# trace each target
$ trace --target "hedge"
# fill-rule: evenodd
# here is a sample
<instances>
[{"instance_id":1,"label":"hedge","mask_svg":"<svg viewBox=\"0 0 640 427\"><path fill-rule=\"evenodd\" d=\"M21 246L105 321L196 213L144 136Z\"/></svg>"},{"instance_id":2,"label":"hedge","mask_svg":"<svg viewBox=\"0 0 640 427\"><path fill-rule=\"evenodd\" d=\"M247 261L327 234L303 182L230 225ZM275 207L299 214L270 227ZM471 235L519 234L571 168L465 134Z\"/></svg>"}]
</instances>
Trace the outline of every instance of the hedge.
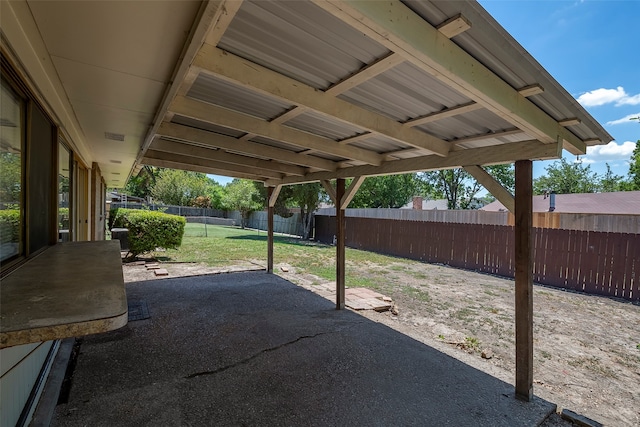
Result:
<instances>
[{"instance_id":1,"label":"hedge","mask_svg":"<svg viewBox=\"0 0 640 427\"><path fill-rule=\"evenodd\" d=\"M0 210L0 243L20 242L20 210L16 209L10 209L8 210Z\"/></svg>"},{"instance_id":2,"label":"hedge","mask_svg":"<svg viewBox=\"0 0 640 427\"><path fill-rule=\"evenodd\" d=\"M110 212L111 218L112 228L126 228L129 230L128 235L130 252L135 256L142 253L152 251L157 248L176 249L181 245L186 219L180 216L171 215L155 211L128 209L119 208L116 212Z\"/></svg>"}]
</instances>

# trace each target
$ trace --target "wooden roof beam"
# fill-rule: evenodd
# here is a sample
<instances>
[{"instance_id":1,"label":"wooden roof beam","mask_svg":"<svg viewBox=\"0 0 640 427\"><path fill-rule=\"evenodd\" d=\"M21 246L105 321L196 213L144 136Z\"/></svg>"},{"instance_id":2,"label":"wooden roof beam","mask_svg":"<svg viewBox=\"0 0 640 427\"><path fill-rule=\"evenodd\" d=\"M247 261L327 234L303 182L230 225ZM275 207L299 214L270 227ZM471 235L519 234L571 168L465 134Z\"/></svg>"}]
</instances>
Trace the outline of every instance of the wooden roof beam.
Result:
<instances>
[{"instance_id":1,"label":"wooden roof beam","mask_svg":"<svg viewBox=\"0 0 640 427\"><path fill-rule=\"evenodd\" d=\"M464 169L470 174L494 196L499 201L512 213L514 213L515 203L514 196L506 189L482 167L477 165L464 166Z\"/></svg>"},{"instance_id":2,"label":"wooden roof beam","mask_svg":"<svg viewBox=\"0 0 640 427\"><path fill-rule=\"evenodd\" d=\"M253 157L229 153L219 149L207 148L179 142L157 138L150 146L150 150L158 151L180 155L199 158L233 164L253 167L258 169L262 169L290 175L301 176L308 172L305 168L289 164L276 162Z\"/></svg>"},{"instance_id":3,"label":"wooden roof beam","mask_svg":"<svg viewBox=\"0 0 640 427\"><path fill-rule=\"evenodd\" d=\"M281 124L294 118L300 115L305 113L309 109L302 107L296 106L270 121L272 123Z\"/></svg>"},{"instance_id":4,"label":"wooden roof beam","mask_svg":"<svg viewBox=\"0 0 640 427\"><path fill-rule=\"evenodd\" d=\"M365 176L356 176L351 182L349 186L346 190L340 202L340 209L346 209L360 187L366 178Z\"/></svg>"},{"instance_id":5,"label":"wooden roof beam","mask_svg":"<svg viewBox=\"0 0 640 427\"><path fill-rule=\"evenodd\" d=\"M560 140L566 149L574 153L586 153L586 145L581 139L563 127L554 119L522 95L498 76L401 2L387 2L347 0L313 0L315 4L389 49L400 54L409 61L453 89L477 102L483 106L544 143L553 144Z\"/></svg>"},{"instance_id":6,"label":"wooden roof beam","mask_svg":"<svg viewBox=\"0 0 640 427\"><path fill-rule=\"evenodd\" d=\"M297 146L340 157L359 160L369 164L378 165L382 162L382 156L375 152L356 147L350 147L338 144L334 140L266 121L259 118L186 97L177 96L171 105L170 110L180 115L211 123L279 141L286 142Z\"/></svg>"},{"instance_id":7,"label":"wooden roof beam","mask_svg":"<svg viewBox=\"0 0 640 427\"><path fill-rule=\"evenodd\" d=\"M525 97L528 97L540 94L544 92L544 88L540 85L538 84L535 84L527 86L518 89L518 93Z\"/></svg>"},{"instance_id":8,"label":"wooden roof beam","mask_svg":"<svg viewBox=\"0 0 640 427\"><path fill-rule=\"evenodd\" d=\"M379 75L398 65L404 61L401 55L392 53L366 66L354 74L332 86L324 92L333 96L337 96Z\"/></svg>"},{"instance_id":9,"label":"wooden roof beam","mask_svg":"<svg viewBox=\"0 0 640 427\"><path fill-rule=\"evenodd\" d=\"M468 112L484 108L481 105L471 100L471 102L441 110L424 116L409 120L404 123L404 126L413 127L422 125L446 118L464 114Z\"/></svg>"},{"instance_id":10,"label":"wooden roof beam","mask_svg":"<svg viewBox=\"0 0 640 427\"><path fill-rule=\"evenodd\" d=\"M445 36L450 39L466 31L471 28L471 22L464 17L460 13L437 26L437 29Z\"/></svg>"},{"instance_id":11,"label":"wooden roof beam","mask_svg":"<svg viewBox=\"0 0 640 427\"><path fill-rule=\"evenodd\" d=\"M319 169L327 171L333 171L337 169L337 164L329 160L323 159L316 157L304 155L280 148L255 143L199 129L172 123L163 123L158 130L158 135L185 141L198 143L212 147L236 152L248 155L256 155L270 158L277 161Z\"/></svg>"},{"instance_id":12,"label":"wooden roof beam","mask_svg":"<svg viewBox=\"0 0 640 427\"><path fill-rule=\"evenodd\" d=\"M500 131L492 132L464 137L456 139L450 141L453 145L457 145L472 142L479 141L492 138L496 138L519 134L525 133L520 129L514 128Z\"/></svg>"},{"instance_id":13,"label":"wooden roof beam","mask_svg":"<svg viewBox=\"0 0 640 427\"><path fill-rule=\"evenodd\" d=\"M152 158L142 157L141 164L159 167L183 170L225 176L231 176L231 177L265 182L268 178L253 174L237 172L231 173L228 169L219 169L208 167L204 167L191 164L186 164L174 161L161 160Z\"/></svg>"},{"instance_id":14,"label":"wooden roof beam","mask_svg":"<svg viewBox=\"0 0 640 427\"><path fill-rule=\"evenodd\" d=\"M334 205L334 206L338 206L339 204L337 197L336 190L328 179L323 179L325 180L320 180L321 185L323 186L327 194Z\"/></svg>"},{"instance_id":15,"label":"wooden roof beam","mask_svg":"<svg viewBox=\"0 0 640 427\"><path fill-rule=\"evenodd\" d=\"M464 114L473 111L484 108L483 106L473 101L471 102L448 108L420 117L413 119L411 119L404 123L405 126L414 127L446 118ZM519 93L525 97L532 96L544 92L543 88L539 85L531 85L518 90Z\"/></svg>"},{"instance_id":16,"label":"wooden roof beam","mask_svg":"<svg viewBox=\"0 0 640 427\"><path fill-rule=\"evenodd\" d=\"M532 140L495 146L470 149L452 152L445 158L432 155L389 161L380 166L363 165L340 169L334 172L322 172L310 173L302 177L287 177L280 180L269 180L267 185L275 185L280 184L285 185L334 179L339 178L350 178L358 176L371 176L408 173L442 169L448 169L467 166L510 163L515 160L528 159L552 159L558 157L559 144L545 144L539 141Z\"/></svg>"},{"instance_id":17,"label":"wooden roof beam","mask_svg":"<svg viewBox=\"0 0 640 427\"><path fill-rule=\"evenodd\" d=\"M345 101L288 77L210 45L205 44L194 60L194 66L200 67L202 71L239 85L299 106L304 106L326 115L413 146L426 149L440 156L448 155L449 146L445 141L418 130L404 127L395 120Z\"/></svg>"},{"instance_id":18,"label":"wooden roof beam","mask_svg":"<svg viewBox=\"0 0 640 427\"><path fill-rule=\"evenodd\" d=\"M150 159L166 161L183 164L186 167L180 168L188 170L190 165L213 169L219 171L227 171L221 175L231 176L235 173L247 174L265 178L283 178L284 174L270 170L256 168L254 167L237 165L203 158L176 154L149 149L145 155L145 159Z\"/></svg>"},{"instance_id":19,"label":"wooden roof beam","mask_svg":"<svg viewBox=\"0 0 640 427\"><path fill-rule=\"evenodd\" d=\"M192 62L203 42L207 40L214 44L218 42L233 19L237 11L242 6L242 0L212 0L202 3L199 13L198 22L188 35L188 42L181 53L179 62L173 73L170 84L165 91L160 107L157 111L150 129L145 138L135 162L139 162L154 138L158 128L165 119L170 121L172 114L168 110L170 104L176 95L182 91L187 92L197 75L197 71L192 68Z\"/></svg>"}]
</instances>

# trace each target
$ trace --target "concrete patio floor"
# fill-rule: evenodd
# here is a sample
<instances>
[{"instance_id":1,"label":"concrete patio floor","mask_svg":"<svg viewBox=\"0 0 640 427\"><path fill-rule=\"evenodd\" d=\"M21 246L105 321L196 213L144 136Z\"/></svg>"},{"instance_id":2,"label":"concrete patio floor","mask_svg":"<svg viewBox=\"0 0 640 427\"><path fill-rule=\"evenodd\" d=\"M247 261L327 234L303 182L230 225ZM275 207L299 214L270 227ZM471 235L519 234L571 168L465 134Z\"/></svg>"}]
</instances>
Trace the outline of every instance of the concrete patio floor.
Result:
<instances>
[{"instance_id":1,"label":"concrete patio floor","mask_svg":"<svg viewBox=\"0 0 640 427\"><path fill-rule=\"evenodd\" d=\"M145 301L151 318L131 322L120 330L84 338L77 361L68 403L56 407L53 426L135 426L158 425L274 426L396 425L437 426L536 426L555 410L555 404L536 398L531 404L515 400L513 386L484 373L381 324L373 322L350 310L336 311L332 302L276 276L259 271L135 282L127 285L128 302Z\"/></svg>"}]
</instances>

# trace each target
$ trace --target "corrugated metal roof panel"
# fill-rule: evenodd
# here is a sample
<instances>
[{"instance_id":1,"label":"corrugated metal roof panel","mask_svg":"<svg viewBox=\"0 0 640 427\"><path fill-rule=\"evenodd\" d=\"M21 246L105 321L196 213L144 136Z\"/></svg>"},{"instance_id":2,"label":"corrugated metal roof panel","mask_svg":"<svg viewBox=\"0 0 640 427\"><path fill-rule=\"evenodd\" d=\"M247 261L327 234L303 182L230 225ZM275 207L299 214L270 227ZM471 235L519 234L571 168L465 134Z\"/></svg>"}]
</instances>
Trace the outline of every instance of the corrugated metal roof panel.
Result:
<instances>
[{"instance_id":1,"label":"corrugated metal roof panel","mask_svg":"<svg viewBox=\"0 0 640 427\"><path fill-rule=\"evenodd\" d=\"M216 125L212 123L205 122L195 119L178 115L175 115L170 122L212 132L223 135L238 138L244 135L246 133L244 132Z\"/></svg>"},{"instance_id":2,"label":"corrugated metal roof panel","mask_svg":"<svg viewBox=\"0 0 640 427\"><path fill-rule=\"evenodd\" d=\"M337 162L348 160L348 159L341 157L325 153L321 153L317 152L313 154L313 155L320 158Z\"/></svg>"},{"instance_id":3,"label":"corrugated metal roof panel","mask_svg":"<svg viewBox=\"0 0 640 427\"><path fill-rule=\"evenodd\" d=\"M264 119L269 120L274 118L280 115L292 107L292 105L275 98L253 91L204 73L200 73L187 94L189 97Z\"/></svg>"},{"instance_id":4,"label":"corrugated metal roof panel","mask_svg":"<svg viewBox=\"0 0 640 427\"><path fill-rule=\"evenodd\" d=\"M356 70L388 54L388 50L356 30L344 24L336 18L309 2L301 1L245 1L218 45L221 48L314 87L324 89L350 75Z\"/></svg>"},{"instance_id":5,"label":"corrugated metal roof panel","mask_svg":"<svg viewBox=\"0 0 640 427\"><path fill-rule=\"evenodd\" d=\"M606 143L614 139L524 48L477 2L403 0L404 3L432 25L436 26L451 17L461 14L472 23L472 27L452 40L509 84L516 89L535 84L539 84L545 89L544 93L529 99L541 108L554 119L559 120L577 116L584 124L569 129L582 138L598 138Z\"/></svg>"},{"instance_id":6,"label":"corrugated metal roof panel","mask_svg":"<svg viewBox=\"0 0 640 427\"><path fill-rule=\"evenodd\" d=\"M416 127L417 128L446 140L450 140L494 132L514 127L510 123L491 112L487 110L476 110L471 112L446 118Z\"/></svg>"},{"instance_id":7,"label":"corrugated metal roof panel","mask_svg":"<svg viewBox=\"0 0 640 427\"><path fill-rule=\"evenodd\" d=\"M340 98L344 99L402 122L447 108L466 103L472 100L449 88L412 64L405 62L368 81L341 95Z\"/></svg>"},{"instance_id":8,"label":"corrugated metal roof panel","mask_svg":"<svg viewBox=\"0 0 640 427\"><path fill-rule=\"evenodd\" d=\"M486 147L494 145L499 145L508 143L513 142L519 142L531 140L531 137L524 133L520 133L518 134L499 137L487 137L486 139L470 141L471 142L464 142L456 144L454 150L468 148L475 148Z\"/></svg>"},{"instance_id":9,"label":"corrugated metal roof panel","mask_svg":"<svg viewBox=\"0 0 640 427\"><path fill-rule=\"evenodd\" d=\"M346 138L357 135L364 132L365 130L351 124L328 117L325 115L311 111L308 111L286 122L285 125L288 126L332 139L337 140Z\"/></svg>"},{"instance_id":10,"label":"corrugated metal roof panel","mask_svg":"<svg viewBox=\"0 0 640 427\"><path fill-rule=\"evenodd\" d=\"M252 138L251 137L250 141L269 146L289 150L297 153L307 150L293 144L288 143L274 140L268 138L256 136Z\"/></svg>"},{"instance_id":11,"label":"corrugated metal roof panel","mask_svg":"<svg viewBox=\"0 0 640 427\"><path fill-rule=\"evenodd\" d=\"M403 144L397 141L390 138L385 137L381 135L371 135L366 140L358 141L348 145L350 145L375 151L378 153L386 153L398 150L411 148L413 147L407 144Z\"/></svg>"}]
</instances>

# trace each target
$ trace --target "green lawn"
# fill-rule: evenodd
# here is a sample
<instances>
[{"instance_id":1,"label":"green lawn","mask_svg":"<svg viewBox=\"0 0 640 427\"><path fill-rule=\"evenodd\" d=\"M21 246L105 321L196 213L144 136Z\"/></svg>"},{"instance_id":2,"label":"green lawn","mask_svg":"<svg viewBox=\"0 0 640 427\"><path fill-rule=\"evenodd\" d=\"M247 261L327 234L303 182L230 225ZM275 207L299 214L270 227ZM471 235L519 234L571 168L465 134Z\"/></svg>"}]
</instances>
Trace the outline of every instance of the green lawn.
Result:
<instances>
[{"instance_id":1,"label":"green lawn","mask_svg":"<svg viewBox=\"0 0 640 427\"><path fill-rule=\"evenodd\" d=\"M200 262L212 266L224 266L239 262L254 261L266 265L267 252L266 231L244 230L234 227L208 225L205 232L204 224L186 224L185 234L181 247L176 250L169 250L152 254L160 261L185 262ZM308 273L327 280L335 280L335 261L336 251L335 247L283 236L274 237L274 264L286 263L294 267L300 272ZM352 286L378 287L376 277L380 275L379 267L387 266L393 263L398 263L399 259L374 253L346 248L347 261L346 270L347 281ZM373 265L370 274L364 273L362 267L369 264ZM403 264L416 262L402 259Z\"/></svg>"}]
</instances>

